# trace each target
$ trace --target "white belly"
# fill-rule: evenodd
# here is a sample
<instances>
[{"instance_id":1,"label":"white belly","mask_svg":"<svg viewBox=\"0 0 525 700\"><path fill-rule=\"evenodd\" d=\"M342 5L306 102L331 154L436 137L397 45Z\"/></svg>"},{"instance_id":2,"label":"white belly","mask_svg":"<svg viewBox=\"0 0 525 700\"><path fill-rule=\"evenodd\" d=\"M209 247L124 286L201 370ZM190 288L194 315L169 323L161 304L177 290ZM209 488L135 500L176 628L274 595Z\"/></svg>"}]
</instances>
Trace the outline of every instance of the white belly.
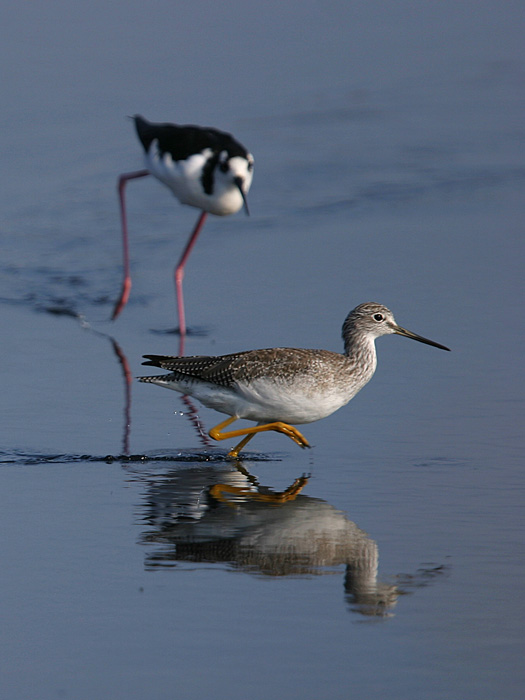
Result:
<instances>
[{"instance_id":1,"label":"white belly","mask_svg":"<svg viewBox=\"0 0 525 700\"><path fill-rule=\"evenodd\" d=\"M256 380L247 385L238 385L239 417L260 421L280 420L292 424L302 424L316 421L330 415L348 402L352 396L336 387L327 391L325 386L322 392L311 391L310 387L305 386L302 390L296 386L291 388L284 383L270 383L264 380Z\"/></svg>"},{"instance_id":2,"label":"white belly","mask_svg":"<svg viewBox=\"0 0 525 700\"><path fill-rule=\"evenodd\" d=\"M201 154L196 154L183 161L175 161L168 152L160 156L156 148L156 141L154 141L145 157L145 163L148 171L169 188L181 203L201 209L212 214L221 216L233 214L240 210L243 205L243 200L241 194L236 186L220 177L220 173L216 173L213 193L208 194L204 191L201 179L202 169L211 153L211 149Z\"/></svg>"},{"instance_id":3,"label":"white belly","mask_svg":"<svg viewBox=\"0 0 525 700\"><path fill-rule=\"evenodd\" d=\"M157 384L192 396L208 407L225 414L259 422L282 421L293 425L314 422L331 414L347 403L355 393L335 387L329 390L325 386L322 392L315 392L306 387L301 392L296 386L292 389L285 383L275 383L264 380L254 380L249 385L238 383L234 389L193 381L166 382L159 379Z\"/></svg>"}]
</instances>

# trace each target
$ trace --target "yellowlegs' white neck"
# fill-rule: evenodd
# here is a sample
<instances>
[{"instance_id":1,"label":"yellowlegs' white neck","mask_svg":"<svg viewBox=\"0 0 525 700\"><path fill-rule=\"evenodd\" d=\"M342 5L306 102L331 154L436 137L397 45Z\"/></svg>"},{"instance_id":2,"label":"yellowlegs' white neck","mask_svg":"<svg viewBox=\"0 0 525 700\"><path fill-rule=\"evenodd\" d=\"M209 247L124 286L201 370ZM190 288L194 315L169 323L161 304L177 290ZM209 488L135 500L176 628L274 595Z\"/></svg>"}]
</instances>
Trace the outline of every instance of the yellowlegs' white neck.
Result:
<instances>
[{"instance_id":1,"label":"yellowlegs' white neck","mask_svg":"<svg viewBox=\"0 0 525 700\"><path fill-rule=\"evenodd\" d=\"M360 375L367 376L365 383L371 378L377 365L377 357L375 343L376 338L389 334L398 334L448 351L446 347L406 330L397 324L391 311L383 305L371 302L367 302L358 306L349 313L344 322L342 332L345 354L352 362L355 368L353 371L356 378Z\"/></svg>"},{"instance_id":2,"label":"yellowlegs' white neck","mask_svg":"<svg viewBox=\"0 0 525 700\"><path fill-rule=\"evenodd\" d=\"M355 308L346 318L343 327L344 354L326 351L291 348L270 348L214 357L203 356L181 357L146 355L146 365L155 366L170 371L168 375L140 377L141 381L157 384L195 397L205 405L231 417L210 431L211 437L219 440L242 435L248 436L229 454L235 457L253 435L264 430L275 430L287 435L303 448L309 443L292 424L304 424L326 417L350 401L355 395L372 377L376 366L375 339L381 335L398 334L446 350L446 347L408 331L397 324L391 312L384 306L374 303L365 303ZM220 432L238 418L257 421L259 426L228 432Z\"/></svg>"}]
</instances>

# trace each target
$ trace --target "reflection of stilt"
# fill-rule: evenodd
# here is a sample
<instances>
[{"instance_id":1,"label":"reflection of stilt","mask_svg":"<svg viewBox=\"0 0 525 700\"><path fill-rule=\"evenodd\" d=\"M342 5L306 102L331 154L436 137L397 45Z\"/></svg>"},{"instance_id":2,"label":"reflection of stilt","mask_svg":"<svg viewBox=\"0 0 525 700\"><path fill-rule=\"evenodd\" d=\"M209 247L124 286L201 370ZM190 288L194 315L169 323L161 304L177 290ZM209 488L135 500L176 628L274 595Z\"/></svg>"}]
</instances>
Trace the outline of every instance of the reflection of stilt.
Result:
<instances>
[{"instance_id":1,"label":"reflection of stilt","mask_svg":"<svg viewBox=\"0 0 525 700\"><path fill-rule=\"evenodd\" d=\"M132 384L133 378L127 358L117 341L110 335L95 329L85 319L81 318L81 324L84 329L96 335L104 338L110 341L115 355L122 370L122 374L124 379L124 426L122 444L122 456L130 456L130 442L131 422ZM193 426L201 443L206 447L211 445L207 431L199 417L197 409L189 396L182 396L181 399L187 410L183 412ZM184 338L182 336L178 350L182 353L184 348Z\"/></svg>"},{"instance_id":2,"label":"reflection of stilt","mask_svg":"<svg viewBox=\"0 0 525 700\"><path fill-rule=\"evenodd\" d=\"M183 413L185 414L193 425L197 433L200 442L206 447L210 446L211 444L208 434L200 418L196 407L188 395L182 395L181 400L189 410Z\"/></svg>"},{"instance_id":3,"label":"reflection of stilt","mask_svg":"<svg viewBox=\"0 0 525 700\"><path fill-rule=\"evenodd\" d=\"M119 345L113 338L110 338L113 348L123 372L124 380L125 399L124 404L124 424L123 443L122 451L123 455L130 455L129 444L131 421L131 389L132 377L128 362L126 357Z\"/></svg>"},{"instance_id":4,"label":"reflection of stilt","mask_svg":"<svg viewBox=\"0 0 525 700\"><path fill-rule=\"evenodd\" d=\"M208 434L199 416L196 406L188 395L184 395L180 398L189 411L184 413L189 419L195 428L200 441L203 446L209 447L211 444ZM179 356L183 356L185 352L185 345L186 333L181 333L179 343ZM177 268L177 272L180 266L183 265L191 249L188 245ZM184 319L184 308L179 306L179 319L182 311ZM178 300L182 301L182 285L180 291L180 296ZM205 223L203 218L202 223Z\"/></svg>"},{"instance_id":5,"label":"reflection of stilt","mask_svg":"<svg viewBox=\"0 0 525 700\"><path fill-rule=\"evenodd\" d=\"M112 344L113 349L122 369L125 385L124 425L123 444L123 455L129 455L131 419L131 392L132 376L127 358L116 340L108 336ZM183 412L195 429L199 439L204 446L208 446L211 444L206 431L199 417L196 407L188 396L182 396L181 399L188 410Z\"/></svg>"}]
</instances>

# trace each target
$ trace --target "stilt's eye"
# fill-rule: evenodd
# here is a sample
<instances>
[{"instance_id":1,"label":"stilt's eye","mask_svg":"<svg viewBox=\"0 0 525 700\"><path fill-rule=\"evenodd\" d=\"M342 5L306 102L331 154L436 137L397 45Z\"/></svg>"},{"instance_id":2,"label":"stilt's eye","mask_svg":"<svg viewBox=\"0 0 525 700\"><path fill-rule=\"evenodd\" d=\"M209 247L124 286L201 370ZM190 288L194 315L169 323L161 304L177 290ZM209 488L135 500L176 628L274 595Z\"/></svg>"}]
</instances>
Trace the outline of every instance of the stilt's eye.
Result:
<instances>
[{"instance_id":1,"label":"stilt's eye","mask_svg":"<svg viewBox=\"0 0 525 700\"><path fill-rule=\"evenodd\" d=\"M377 313L373 315L374 320L378 322L380 322L384 320L384 316L380 313Z\"/></svg>"},{"instance_id":2,"label":"stilt's eye","mask_svg":"<svg viewBox=\"0 0 525 700\"><path fill-rule=\"evenodd\" d=\"M229 170L229 166L228 161L225 161L220 163L219 168L221 171L221 172L225 173Z\"/></svg>"},{"instance_id":3,"label":"stilt's eye","mask_svg":"<svg viewBox=\"0 0 525 700\"><path fill-rule=\"evenodd\" d=\"M254 165L253 161L248 161L247 168L250 173L253 169L253 165Z\"/></svg>"}]
</instances>

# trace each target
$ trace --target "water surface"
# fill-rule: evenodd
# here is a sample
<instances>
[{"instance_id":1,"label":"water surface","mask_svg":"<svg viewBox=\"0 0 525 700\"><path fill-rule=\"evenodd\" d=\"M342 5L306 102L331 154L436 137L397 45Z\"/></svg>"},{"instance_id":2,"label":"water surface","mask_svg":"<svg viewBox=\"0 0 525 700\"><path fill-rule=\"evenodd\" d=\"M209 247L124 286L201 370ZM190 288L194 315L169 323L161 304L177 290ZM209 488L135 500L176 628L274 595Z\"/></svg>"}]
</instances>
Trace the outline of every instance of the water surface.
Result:
<instances>
[{"instance_id":1,"label":"water surface","mask_svg":"<svg viewBox=\"0 0 525 700\"><path fill-rule=\"evenodd\" d=\"M519 5L485 2L439 5L306 3L292 9L278 3L175 6L171 3L79 6L58 2L44 8L6 5L0 12L2 80L0 320L3 353L0 460L2 576L1 695L7 698L316 698L428 698L442 700L523 697L523 445L522 313L524 144L523 121L523 13ZM351 404L324 421L302 427L314 449L302 451L280 434L259 435L240 464L227 462L225 446L210 444L205 432L222 418L211 410L185 404L177 394L129 380L142 373L143 353L176 354L179 338L162 332L176 325L171 271L197 213L181 206L155 181L130 182L128 192L133 284L129 305L115 324L108 320L120 286L121 264L116 177L143 164L128 115L140 112L150 119L211 124L231 131L255 153L256 169L250 200L251 215L209 220L188 265L185 283L189 354L217 354L278 344L341 350L340 327L349 310L365 300L385 303L403 326L453 348L450 354L397 337L379 338L377 375Z\"/></svg>"}]
</instances>

